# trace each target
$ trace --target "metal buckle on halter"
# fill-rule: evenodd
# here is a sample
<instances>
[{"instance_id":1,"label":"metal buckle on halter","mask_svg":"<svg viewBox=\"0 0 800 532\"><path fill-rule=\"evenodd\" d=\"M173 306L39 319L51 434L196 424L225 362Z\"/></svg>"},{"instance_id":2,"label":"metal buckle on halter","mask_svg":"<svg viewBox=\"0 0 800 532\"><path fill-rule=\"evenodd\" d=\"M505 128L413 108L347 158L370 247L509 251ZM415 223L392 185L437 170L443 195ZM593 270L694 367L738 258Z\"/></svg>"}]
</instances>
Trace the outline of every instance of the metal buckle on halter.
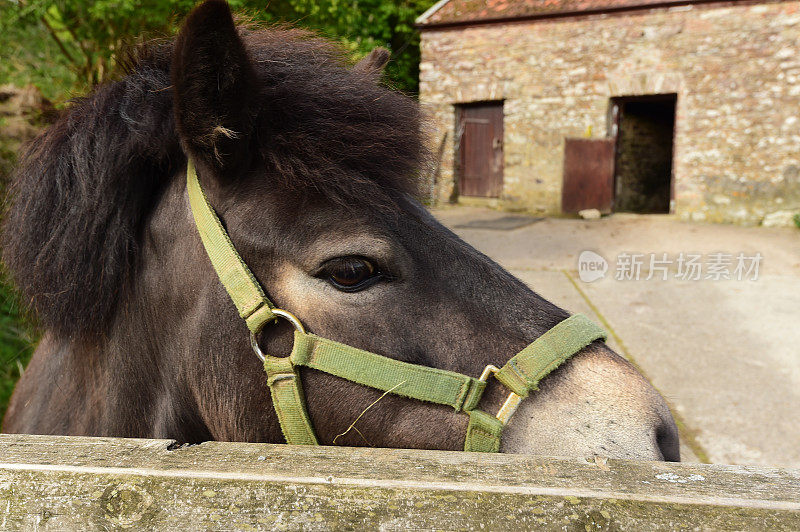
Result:
<instances>
[{"instance_id":1,"label":"metal buckle on halter","mask_svg":"<svg viewBox=\"0 0 800 532\"><path fill-rule=\"evenodd\" d=\"M523 399L521 396L511 391L509 395L495 416L504 426L508 423ZM487 382L490 375L494 375L500 371L500 369L493 365L487 365L478 380L482 382Z\"/></svg>"},{"instance_id":2,"label":"metal buckle on halter","mask_svg":"<svg viewBox=\"0 0 800 532\"><path fill-rule=\"evenodd\" d=\"M285 319L291 323L296 330L302 333L306 333L306 332L300 320L296 316L289 312L281 309L274 308L270 310L274 315ZM250 331L250 337L251 347L258 358L263 362L265 362L266 356L262 351L258 343L257 335L267 323L272 323L275 321L267 321L256 331Z\"/></svg>"}]
</instances>

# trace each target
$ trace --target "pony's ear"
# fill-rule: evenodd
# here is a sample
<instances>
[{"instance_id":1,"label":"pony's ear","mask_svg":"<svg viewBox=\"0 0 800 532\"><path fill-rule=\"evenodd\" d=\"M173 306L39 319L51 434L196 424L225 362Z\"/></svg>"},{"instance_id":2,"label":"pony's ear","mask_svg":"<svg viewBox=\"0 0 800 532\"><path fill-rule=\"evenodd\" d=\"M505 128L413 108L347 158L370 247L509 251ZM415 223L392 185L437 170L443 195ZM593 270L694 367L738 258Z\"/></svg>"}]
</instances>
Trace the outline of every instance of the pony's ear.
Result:
<instances>
[{"instance_id":1,"label":"pony's ear","mask_svg":"<svg viewBox=\"0 0 800 532\"><path fill-rule=\"evenodd\" d=\"M248 149L257 99L257 79L250 59L237 30L227 2L219 0L208 0L193 10L186 19L175 42L171 71L177 129L183 143L191 155L211 165L222 174L231 172L248 157Z\"/></svg>"},{"instance_id":2,"label":"pony's ear","mask_svg":"<svg viewBox=\"0 0 800 532\"><path fill-rule=\"evenodd\" d=\"M357 72L366 76L376 83L379 80L390 58L390 53L386 48L380 47L376 47L353 67L353 71Z\"/></svg>"}]
</instances>

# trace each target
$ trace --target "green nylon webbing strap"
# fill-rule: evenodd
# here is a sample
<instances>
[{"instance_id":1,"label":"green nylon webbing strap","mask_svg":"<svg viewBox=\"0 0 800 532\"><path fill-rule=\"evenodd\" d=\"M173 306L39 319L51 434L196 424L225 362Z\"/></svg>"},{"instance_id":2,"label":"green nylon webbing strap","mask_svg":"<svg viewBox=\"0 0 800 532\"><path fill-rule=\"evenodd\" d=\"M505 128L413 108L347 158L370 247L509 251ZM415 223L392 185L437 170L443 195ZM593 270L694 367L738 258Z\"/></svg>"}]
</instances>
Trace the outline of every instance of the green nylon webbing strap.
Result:
<instances>
[{"instance_id":1,"label":"green nylon webbing strap","mask_svg":"<svg viewBox=\"0 0 800 532\"><path fill-rule=\"evenodd\" d=\"M606 339L606 332L583 315L578 314L570 317L553 327L512 358L495 374L495 378L518 396L527 397L531 391L537 390L540 381L569 358L597 339ZM470 417L464 451L480 452L499 452L501 436L504 426L497 418L478 410L469 411Z\"/></svg>"},{"instance_id":2,"label":"green nylon webbing strap","mask_svg":"<svg viewBox=\"0 0 800 532\"><path fill-rule=\"evenodd\" d=\"M485 383L466 375L430 367L407 363L359 349L311 334L296 331L293 350L290 358L295 365L306 366L347 380L402 396L424 401L451 406L456 410L472 410L477 404L485 387Z\"/></svg>"},{"instance_id":3,"label":"green nylon webbing strap","mask_svg":"<svg viewBox=\"0 0 800 532\"><path fill-rule=\"evenodd\" d=\"M241 317L245 319L250 330L256 332L267 322L276 318L271 311L272 305L252 273L236 250L222 224L204 193L200 184L193 162L190 158L187 165L187 189L191 208L196 225L206 251L221 282L229 294Z\"/></svg>"},{"instance_id":4,"label":"green nylon webbing strap","mask_svg":"<svg viewBox=\"0 0 800 532\"><path fill-rule=\"evenodd\" d=\"M607 336L606 332L583 315L576 314L561 322L549 330L512 358L495 374L495 378L517 395L527 397L531 391L537 390L539 381L569 358L594 341L601 338L605 340Z\"/></svg>"},{"instance_id":5,"label":"green nylon webbing strap","mask_svg":"<svg viewBox=\"0 0 800 532\"><path fill-rule=\"evenodd\" d=\"M606 332L583 315L578 314L570 317L553 327L512 358L495 374L495 378L514 393L524 398L528 396L530 392L538 389L538 383L552 371L592 342L600 338L606 339ZM471 411L464 451L489 452L499 452L501 435L504 426L497 418L480 411Z\"/></svg>"},{"instance_id":6,"label":"green nylon webbing strap","mask_svg":"<svg viewBox=\"0 0 800 532\"><path fill-rule=\"evenodd\" d=\"M469 412L469 422L466 435L464 450L474 452L499 452L501 435L504 425L497 418L479 410L473 410Z\"/></svg>"},{"instance_id":7,"label":"green nylon webbing strap","mask_svg":"<svg viewBox=\"0 0 800 532\"><path fill-rule=\"evenodd\" d=\"M281 429L288 444L301 445L318 445L311 422L308 415L299 375L288 357L281 358L265 356L264 367L268 377L268 383L275 411L278 417Z\"/></svg>"}]
</instances>

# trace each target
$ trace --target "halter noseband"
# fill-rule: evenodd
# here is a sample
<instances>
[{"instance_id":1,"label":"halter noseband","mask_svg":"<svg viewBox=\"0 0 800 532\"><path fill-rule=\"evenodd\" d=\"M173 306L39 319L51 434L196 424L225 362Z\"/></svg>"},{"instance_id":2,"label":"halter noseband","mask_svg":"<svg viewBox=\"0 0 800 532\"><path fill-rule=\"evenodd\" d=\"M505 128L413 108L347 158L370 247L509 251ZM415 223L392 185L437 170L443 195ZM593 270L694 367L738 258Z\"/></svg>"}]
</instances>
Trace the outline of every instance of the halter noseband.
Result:
<instances>
[{"instance_id":1,"label":"halter noseband","mask_svg":"<svg viewBox=\"0 0 800 532\"><path fill-rule=\"evenodd\" d=\"M319 445L307 412L298 367L309 367L363 385L408 398L450 406L469 415L464 451L498 452L503 429L522 400L538 388L539 381L569 358L597 339L606 339L606 332L582 315L573 315L550 329L509 360L502 368L488 365L479 378L439 369L399 361L308 333L293 314L274 307L245 263L239 255L202 189L193 162L189 159L187 167L187 187L191 208L200 237L216 272L250 331L251 343L254 352L263 361L274 407L287 443L296 444ZM287 358L263 354L256 337L263 327L278 318L287 319L295 328L293 350ZM476 408L491 374L511 393L495 417Z\"/></svg>"}]
</instances>

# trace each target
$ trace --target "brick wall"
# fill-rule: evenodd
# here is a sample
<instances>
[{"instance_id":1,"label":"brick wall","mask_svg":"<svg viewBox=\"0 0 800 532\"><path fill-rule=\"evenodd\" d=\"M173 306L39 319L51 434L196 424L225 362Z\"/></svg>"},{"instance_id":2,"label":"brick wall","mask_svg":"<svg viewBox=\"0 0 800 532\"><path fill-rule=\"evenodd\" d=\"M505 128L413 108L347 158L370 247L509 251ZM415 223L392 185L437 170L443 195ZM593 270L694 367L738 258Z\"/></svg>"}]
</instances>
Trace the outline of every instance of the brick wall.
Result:
<instances>
[{"instance_id":1,"label":"brick wall","mask_svg":"<svg viewBox=\"0 0 800 532\"><path fill-rule=\"evenodd\" d=\"M420 98L433 119L435 145L447 134L436 191L439 199L449 198L453 181L454 104L486 100L505 100L505 169L501 206L543 213L559 213L564 137L583 136L589 129L595 137L608 135L610 98L625 96L677 93L674 157L675 212L686 219L756 224L772 212L800 212L800 1L734 5L720 4L548 20L423 31Z\"/></svg>"}]
</instances>

